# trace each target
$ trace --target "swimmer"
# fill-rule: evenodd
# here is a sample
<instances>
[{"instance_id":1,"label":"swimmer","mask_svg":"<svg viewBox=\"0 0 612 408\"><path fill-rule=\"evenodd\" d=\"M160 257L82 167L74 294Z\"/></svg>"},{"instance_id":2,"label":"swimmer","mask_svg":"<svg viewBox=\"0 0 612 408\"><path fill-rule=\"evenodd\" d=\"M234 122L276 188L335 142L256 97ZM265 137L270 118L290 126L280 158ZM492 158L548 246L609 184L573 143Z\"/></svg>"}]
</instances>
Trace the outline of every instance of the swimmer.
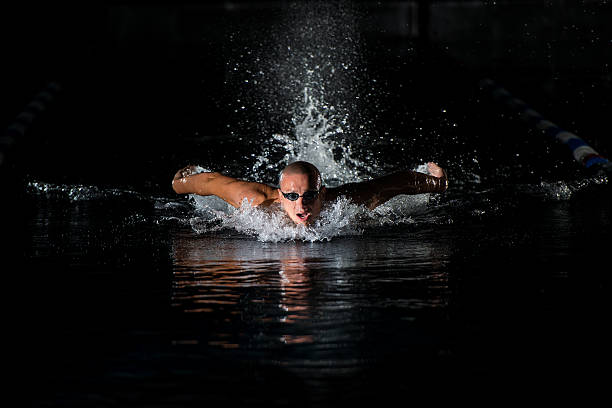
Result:
<instances>
[{"instance_id":1,"label":"swimmer","mask_svg":"<svg viewBox=\"0 0 612 408\"><path fill-rule=\"evenodd\" d=\"M263 183L240 180L217 172L198 172L197 166L187 166L176 173L172 181L173 190L179 194L195 194L203 196L215 195L238 209L245 198L254 206L263 206L280 205L292 221L298 224L310 224L319 214L325 203L335 201L338 197L343 196L372 210L397 195L404 194L439 193L446 191L449 183L445 171L435 163L431 162L427 164L429 174L410 171L401 171L367 181L346 184L336 187L324 187L319 170L313 164L303 161L296 161L285 167L279 175L279 189Z\"/></svg>"}]
</instances>

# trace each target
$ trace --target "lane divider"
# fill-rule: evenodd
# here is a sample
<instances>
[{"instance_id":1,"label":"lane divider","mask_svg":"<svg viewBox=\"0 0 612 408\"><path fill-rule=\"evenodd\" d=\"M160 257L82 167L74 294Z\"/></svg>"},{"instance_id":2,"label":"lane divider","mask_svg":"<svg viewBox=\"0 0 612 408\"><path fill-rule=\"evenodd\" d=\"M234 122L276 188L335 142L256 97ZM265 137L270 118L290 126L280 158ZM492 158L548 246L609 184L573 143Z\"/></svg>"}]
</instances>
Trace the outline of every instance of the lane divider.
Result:
<instances>
[{"instance_id":1,"label":"lane divider","mask_svg":"<svg viewBox=\"0 0 612 408\"><path fill-rule=\"evenodd\" d=\"M561 128L554 123L546 119L536 111L530 107L523 101L513 96L505 89L497 84L492 80L487 78L480 81L480 88L485 91L489 92L495 100L502 103L511 109L518 112L521 119L541 131L548 136L566 145L570 150L575 160L588 170L604 170L608 172L612 172L612 163L606 158L602 156L577 135Z\"/></svg>"},{"instance_id":2,"label":"lane divider","mask_svg":"<svg viewBox=\"0 0 612 408\"><path fill-rule=\"evenodd\" d=\"M34 97L16 117L12 123L5 129L4 135L0 136L0 167L5 164L8 151L14 146L18 139L23 137L37 117L45 111L51 103L55 100L58 93L63 89L57 82L49 82L43 90L38 93Z\"/></svg>"}]
</instances>

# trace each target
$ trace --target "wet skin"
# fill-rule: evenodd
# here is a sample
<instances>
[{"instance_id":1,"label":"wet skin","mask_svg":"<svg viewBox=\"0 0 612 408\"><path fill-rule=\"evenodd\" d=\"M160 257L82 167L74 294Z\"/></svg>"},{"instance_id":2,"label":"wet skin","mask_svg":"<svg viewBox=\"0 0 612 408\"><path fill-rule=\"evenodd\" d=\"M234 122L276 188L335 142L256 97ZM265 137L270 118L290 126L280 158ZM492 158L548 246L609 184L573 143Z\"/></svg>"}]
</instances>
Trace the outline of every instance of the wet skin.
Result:
<instances>
[{"instance_id":1,"label":"wet skin","mask_svg":"<svg viewBox=\"0 0 612 408\"><path fill-rule=\"evenodd\" d=\"M215 172L197 172L196 166L187 166L176 173L172 181L172 189L179 194L196 194L204 196L215 195L238 209L245 198L254 206L268 206L279 202L290 219L297 224L311 224L319 214L324 201L333 201L342 196L347 197L356 204L365 206L371 210L399 194L439 193L446 191L449 183L444 170L431 161L428 165L429 175L408 170L398 172L361 182L349 183L327 189L321 185L321 180L316 169L308 171L288 167L284 170L278 189L268 184L241 180ZM301 196L308 191L320 191L316 198L308 200ZM295 201L288 200L282 193L297 193L300 197Z\"/></svg>"},{"instance_id":2,"label":"wet skin","mask_svg":"<svg viewBox=\"0 0 612 408\"><path fill-rule=\"evenodd\" d=\"M278 191L278 196L282 207L290 218L297 224L303 224L307 225L314 221L320 213L325 193L325 187L320 187L317 182L317 179L307 174L292 173L294 174L285 174L282 179ZM305 200L302 196L306 191L316 191L322 189L314 200ZM282 192L287 193L299 193L300 197L295 201L289 200L283 196Z\"/></svg>"}]
</instances>

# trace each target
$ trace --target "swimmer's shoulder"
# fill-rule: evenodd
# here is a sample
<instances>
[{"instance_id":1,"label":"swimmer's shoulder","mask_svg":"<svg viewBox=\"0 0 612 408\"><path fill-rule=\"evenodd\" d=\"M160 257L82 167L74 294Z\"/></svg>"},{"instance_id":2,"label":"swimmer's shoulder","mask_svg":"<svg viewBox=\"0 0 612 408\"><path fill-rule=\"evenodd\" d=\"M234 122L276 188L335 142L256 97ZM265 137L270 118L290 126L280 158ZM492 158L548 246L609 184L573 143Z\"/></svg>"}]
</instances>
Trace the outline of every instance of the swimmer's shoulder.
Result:
<instances>
[{"instance_id":1,"label":"swimmer's shoulder","mask_svg":"<svg viewBox=\"0 0 612 408\"><path fill-rule=\"evenodd\" d=\"M345 191L344 193L340 188L336 187L326 187L325 189L325 193L323 197L323 202L331 202L335 201L341 196L345 195Z\"/></svg>"},{"instance_id":2,"label":"swimmer's shoulder","mask_svg":"<svg viewBox=\"0 0 612 408\"><path fill-rule=\"evenodd\" d=\"M263 201L257 205L258 207L269 208L274 206L280 204L280 201L278 197L274 198L270 198Z\"/></svg>"},{"instance_id":3,"label":"swimmer's shoulder","mask_svg":"<svg viewBox=\"0 0 612 408\"><path fill-rule=\"evenodd\" d=\"M279 201L277 190L271 186L256 182L250 182L238 181L235 185L233 192L234 196L238 198L238 202L242 202L242 200L246 198L253 206L260 207L266 207L271 205L274 203Z\"/></svg>"}]
</instances>

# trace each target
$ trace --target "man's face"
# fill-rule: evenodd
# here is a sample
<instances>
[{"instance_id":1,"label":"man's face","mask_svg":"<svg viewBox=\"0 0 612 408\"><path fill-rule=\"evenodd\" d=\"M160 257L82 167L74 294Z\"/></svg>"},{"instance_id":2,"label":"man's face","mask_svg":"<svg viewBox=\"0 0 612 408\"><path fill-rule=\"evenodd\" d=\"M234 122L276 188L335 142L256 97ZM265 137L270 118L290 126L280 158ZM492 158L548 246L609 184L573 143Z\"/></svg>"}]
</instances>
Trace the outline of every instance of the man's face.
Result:
<instances>
[{"instance_id":1,"label":"man's face","mask_svg":"<svg viewBox=\"0 0 612 408\"><path fill-rule=\"evenodd\" d=\"M306 174L297 174L285 174L282 178L280 184L280 188L278 192L283 209L296 224L309 224L319 215L322 205L322 198L325 188L318 185L316 177L313 177ZM301 196L309 191L316 191L321 188L320 192L314 199L308 200ZM291 201L283 196L282 192L287 193L298 193L300 196L296 201Z\"/></svg>"}]
</instances>

